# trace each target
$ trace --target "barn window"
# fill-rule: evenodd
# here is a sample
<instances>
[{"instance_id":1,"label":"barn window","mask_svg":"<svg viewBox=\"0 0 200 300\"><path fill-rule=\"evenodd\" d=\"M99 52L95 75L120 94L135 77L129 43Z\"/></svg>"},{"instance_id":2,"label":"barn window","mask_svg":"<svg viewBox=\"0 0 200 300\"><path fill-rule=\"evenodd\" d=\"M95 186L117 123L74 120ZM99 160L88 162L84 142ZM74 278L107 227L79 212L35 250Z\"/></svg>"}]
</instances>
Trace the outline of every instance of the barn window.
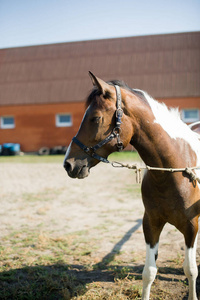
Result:
<instances>
[{"instance_id":1,"label":"barn window","mask_svg":"<svg viewBox=\"0 0 200 300\"><path fill-rule=\"evenodd\" d=\"M57 114L56 117L56 126L59 127L65 127L72 126L72 119L71 114Z\"/></svg>"},{"instance_id":2,"label":"barn window","mask_svg":"<svg viewBox=\"0 0 200 300\"><path fill-rule=\"evenodd\" d=\"M15 127L15 121L13 116L2 116L0 119L0 127L3 129L11 129Z\"/></svg>"},{"instance_id":3,"label":"barn window","mask_svg":"<svg viewBox=\"0 0 200 300\"><path fill-rule=\"evenodd\" d=\"M187 123L192 122L198 121L199 119L199 109L183 109L182 112L182 117L183 121Z\"/></svg>"}]
</instances>

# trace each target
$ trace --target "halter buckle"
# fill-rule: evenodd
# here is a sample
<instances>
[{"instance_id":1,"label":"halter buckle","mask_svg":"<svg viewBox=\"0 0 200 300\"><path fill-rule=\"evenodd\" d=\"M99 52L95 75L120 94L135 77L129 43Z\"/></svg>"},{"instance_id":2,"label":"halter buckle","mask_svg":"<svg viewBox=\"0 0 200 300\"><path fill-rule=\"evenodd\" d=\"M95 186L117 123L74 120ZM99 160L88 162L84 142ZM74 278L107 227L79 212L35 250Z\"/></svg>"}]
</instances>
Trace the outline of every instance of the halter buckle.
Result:
<instances>
[{"instance_id":1,"label":"halter buckle","mask_svg":"<svg viewBox=\"0 0 200 300\"><path fill-rule=\"evenodd\" d=\"M118 117L122 118L123 114L123 112L122 108L117 108L116 113L116 117Z\"/></svg>"},{"instance_id":2,"label":"halter buckle","mask_svg":"<svg viewBox=\"0 0 200 300\"><path fill-rule=\"evenodd\" d=\"M120 126L122 122L121 119L123 115L123 111L122 108L117 108L116 113L116 125L119 126Z\"/></svg>"}]
</instances>

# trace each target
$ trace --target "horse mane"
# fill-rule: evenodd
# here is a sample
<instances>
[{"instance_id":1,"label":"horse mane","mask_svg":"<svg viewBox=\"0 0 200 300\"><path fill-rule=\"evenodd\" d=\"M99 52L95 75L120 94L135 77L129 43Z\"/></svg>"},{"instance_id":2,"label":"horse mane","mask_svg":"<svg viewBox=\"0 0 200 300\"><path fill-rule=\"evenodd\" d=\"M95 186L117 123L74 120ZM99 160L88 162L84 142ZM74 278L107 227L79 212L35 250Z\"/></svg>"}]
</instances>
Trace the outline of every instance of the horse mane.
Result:
<instances>
[{"instance_id":1,"label":"horse mane","mask_svg":"<svg viewBox=\"0 0 200 300\"><path fill-rule=\"evenodd\" d=\"M175 139L179 138L184 140L188 143L189 143L192 148L195 152L197 156L200 160L200 143L198 138L196 134L191 130L187 124L182 121L179 110L178 108L167 107L164 103L159 102L148 95L149 94L143 91L139 91L142 92L144 96L148 102L153 114L155 118L154 123L158 123L172 139Z\"/></svg>"}]
</instances>

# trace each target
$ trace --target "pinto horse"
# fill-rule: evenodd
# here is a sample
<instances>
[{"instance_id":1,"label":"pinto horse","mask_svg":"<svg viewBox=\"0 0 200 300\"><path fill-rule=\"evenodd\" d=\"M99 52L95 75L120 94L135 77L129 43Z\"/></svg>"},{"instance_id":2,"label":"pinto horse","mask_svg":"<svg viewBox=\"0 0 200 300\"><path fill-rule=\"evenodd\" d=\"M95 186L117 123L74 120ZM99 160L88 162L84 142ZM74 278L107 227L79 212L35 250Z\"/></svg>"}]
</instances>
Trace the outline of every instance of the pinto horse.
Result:
<instances>
[{"instance_id":1,"label":"pinto horse","mask_svg":"<svg viewBox=\"0 0 200 300\"><path fill-rule=\"evenodd\" d=\"M130 88L124 83L120 81L106 82L96 77L90 72L91 77L94 87L87 100L87 109L78 132L68 148L64 161L64 166L69 176L73 178L84 178L89 175L89 170L101 161L108 162L107 158L112 152L120 150L129 144L133 145L146 165L159 168L177 168L194 167L200 165L200 142L196 134L185 124L181 121L178 111L174 109L169 109L149 96L146 92ZM142 181L142 197L145 209L143 220L143 228L146 245L146 260L142 275L143 283L142 299L149 300L151 286L157 274L156 260L158 255L158 246L160 233L167 222L173 225L184 235L185 245L185 257L183 268L189 283L189 299L197 300L196 289L196 279L198 275L196 260L196 253L198 226L198 218L200 214L200 187L198 182L190 177L186 172L167 172L163 170L147 170ZM195 175L200 176L199 170L195 169Z\"/></svg>"}]
</instances>

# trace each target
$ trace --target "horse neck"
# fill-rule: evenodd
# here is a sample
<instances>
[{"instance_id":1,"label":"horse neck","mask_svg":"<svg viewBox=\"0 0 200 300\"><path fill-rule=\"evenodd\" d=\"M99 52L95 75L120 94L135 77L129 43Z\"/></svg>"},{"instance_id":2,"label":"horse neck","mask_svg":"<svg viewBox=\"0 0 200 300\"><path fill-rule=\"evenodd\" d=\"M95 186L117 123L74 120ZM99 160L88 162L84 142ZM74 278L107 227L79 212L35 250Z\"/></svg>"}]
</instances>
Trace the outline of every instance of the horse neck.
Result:
<instances>
[{"instance_id":1,"label":"horse neck","mask_svg":"<svg viewBox=\"0 0 200 300\"><path fill-rule=\"evenodd\" d=\"M169 148L168 145L170 141L163 129L158 126L154 125L151 121L146 120L142 122L140 122L139 127L137 125L137 134L135 134L131 141L131 144L135 147L145 164L152 166L159 167L164 167L169 159L169 155L170 154L166 155L166 148Z\"/></svg>"},{"instance_id":2,"label":"horse neck","mask_svg":"<svg viewBox=\"0 0 200 300\"><path fill-rule=\"evenodd\" d=\"M159 167L170 167L174 166L178 167L178 163L179 164L183 163L179 160L181 159L177 160L177 149L181 147L180 144L180 140L172 138L163 128L160 124L155 121L155 117L150 106L146 103L140 101L140 105L132 107L132 119L133 129L134 135L131 141L131 143L136 149L140 155L145 164L152 166Z\"/></svg>"}]
</instances>

